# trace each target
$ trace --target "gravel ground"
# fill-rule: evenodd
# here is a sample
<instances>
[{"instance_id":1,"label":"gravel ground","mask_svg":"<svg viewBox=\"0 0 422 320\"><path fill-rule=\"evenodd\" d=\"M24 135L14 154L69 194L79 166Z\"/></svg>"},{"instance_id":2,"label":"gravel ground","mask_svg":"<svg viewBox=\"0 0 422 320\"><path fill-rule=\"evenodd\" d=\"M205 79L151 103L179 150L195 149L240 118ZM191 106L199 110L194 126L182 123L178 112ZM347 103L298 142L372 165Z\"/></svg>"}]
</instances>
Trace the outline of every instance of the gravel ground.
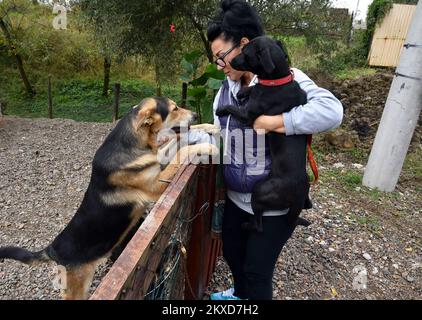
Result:
<instances>
[{"instance_id":1,"label":"gravel ground","mask_svg":"<svg viewBox=\"0 0 422 320\"><path fill-rule=\"evenodd\" d=\"M61 231L75 213L82 199L89 182L93 155L112 127L112 124L80 123L69 120L23 119L6 117L0 125L0 245L16 245L32 249L43 249ZM16 262L8 260L0 264L0 299L59 299L59 290L53 290L52 282L54 266L43 265L32 267ZM98 285L99 281L98 276L104 273L106 266L101 266L93 285Z\"/></svg>"},{"instance_id":2,"label":"gravel ground","mask_svg":"<svg viewBox=\"0 0 422 320\"><path fill-rule=\"evenodd\" d=\"M362 164L349 164L345 162L327 163L320 167L321 180L317 186L313 188L312 195L315 208L304 212L303 216L313 223L309 228L298 227L284 248L278 260L273 281L274 299L422 299L422 179L411 183L403 178L398 187L398 191L392 194L384 194L372 191L360 186L350 186L338 177L346 176L352 172L363 171ZM230 272L224 260L220 258L209 288L211 292L224 290L232 285Z\"/></svg>"},{"instance_id":3,"label":"gravel ground","mask_svg":"<svg viewBox=\"0 0 422 320\"><path fill-rule=\"evenodd\" d=\"M305 217L313 223L309 228L298 228L283 250L276 267L274 282L274 295L276 299L422 299L422 166L422 148L418 145L410 155L419 166L405 168L396 191L390 194L381 193L364 188L356 180L364 170L365 161L356 159L356 154L328 149L319 160L321 182L311 191L315 208L304 213ZM112 124L79 123L69 120L25 119L6 117L0 125L0 245L16 245L32 249L43 249L70 220L80 203L89 182L92 159L95 151L112 128ZM30 267L11 261L0 262L0 299L59 299L58 291L52 288L53 268L45 265ZM209 288L212 292L230 287L231 277L226 264L221 257ZM107 264L100 267L96 275L92 292L108 268ZM323 138L315 142L323 144Z\"/></svg>"}]
</instances>

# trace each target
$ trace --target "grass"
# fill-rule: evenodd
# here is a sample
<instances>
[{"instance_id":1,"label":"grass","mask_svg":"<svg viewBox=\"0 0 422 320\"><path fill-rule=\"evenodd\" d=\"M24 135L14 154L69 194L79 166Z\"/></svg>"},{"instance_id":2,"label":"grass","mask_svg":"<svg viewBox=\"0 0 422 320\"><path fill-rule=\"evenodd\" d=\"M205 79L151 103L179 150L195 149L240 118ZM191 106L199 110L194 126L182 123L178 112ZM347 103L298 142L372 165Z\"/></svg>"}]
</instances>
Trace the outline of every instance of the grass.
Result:
<instances>
[{"instance_id":1,"label":"grass","mask_svg":"<svg viewBox=\"0 0 422 320\"><path fill-rule=\"evenodd\" d=\"M344 150L344 153L348 155L348 157L351 161L364 163L365 162L368 160L369 155L369 151L361 148L351 148L353 149L348 149Z\"/></svg>"},{"instance_id":2,"label":"grass","mask_svg":"<svg viewBox=\"0 0 422 320\"><path fill-rule=\"evenodd\" d=\"M403 170L411 175L415 178L421 180L422 180L422 149L420 149L415 152L409 153L406 157L403 167Z\"/></svg>"},{"instance_id":3,"label":"grass","mask_svg":"<svg viewBox=\"0 0 422 320\"><path fill-rule=\"evenodd\" d=\"M276 35L275 38L283 41L287 49L289 55L291 59L292 66L298 68L302 70L308 70L317 68L318 62L317 56L314 54L306 43L306 40L304 36L286 36Z\"/></svg>"},{"instance_id":4,"label":"grass","mask_svg":"<svg viewBox=\"0 0 422 320\"><path fill-rule=\"evenodd\" d=\"M355 214L351 214L351 219L355 221L361 225L366 227L371 230L377 233L381 230L381 224L380 220L377 216L373 215L363 216L359 216Z\"/></svg>"},{"instance_id":5,"label":"grass","mask_svg":"<svg viewBox=\"0 0 422 320\"><path fill-rule=\"evenodd\" d=\"M98 77L81 77L70 79L52 79L53 113L53 118L63 118L72 119L77 121L98 122L110 122L112 118L114 100L113 87L108 97L102 96L102 79ZM47 79L39 79L35 83L37 94L34 98L29 97L25 94L21 81L16 72L10 71L0 76L0 101L5 102L6 106L5 114L23 117L35 118L48 116L48 112ZM139 103L143 98L156 95L155 85L149 81L138 79L124 79L119 81L121 86L119 116L123 115L133 106ZM178 102L181 100L181 86L175 85L163 87L163 95L171 98ZM111 88L115 81L111 81Z\"/></svg>"},{"instance_id":6,"label":"grass","mask_svg":"<svg viewBox=\"0 0 422 320\"><path fill-rule=\"evenodd\" d=\"M335 77L339 79L356 79L360 77L375 74L377 71L377 69L366 67L368 68L360 68L344 70L339 71L335 73Z\"/></svg>"},{"instance_id":7,"label":"grass","mask_svg":"<svg viewBox=\"0 0 422 320\"><path fill-rule=\"evenodd\" d=\"M330 180L336 180L336 181L347 189L354 189L357 187L361 187L362 185L363 174L352 171L343 169L337 169L336 168L325 171L322 177L323 180L327 179Z\"/></svg>"},{"instance_id":8,"label":"grass","mask_svg":"<svg viewBox=\"0 0 422 320\"><path fill-rule=\"evenodd\" d=\"M363 180L362 174L358 173L360 174L350 171L343 176L343 183L347 186L353 188L362 185L362 178Z\"/></svg>"}]
</instances>

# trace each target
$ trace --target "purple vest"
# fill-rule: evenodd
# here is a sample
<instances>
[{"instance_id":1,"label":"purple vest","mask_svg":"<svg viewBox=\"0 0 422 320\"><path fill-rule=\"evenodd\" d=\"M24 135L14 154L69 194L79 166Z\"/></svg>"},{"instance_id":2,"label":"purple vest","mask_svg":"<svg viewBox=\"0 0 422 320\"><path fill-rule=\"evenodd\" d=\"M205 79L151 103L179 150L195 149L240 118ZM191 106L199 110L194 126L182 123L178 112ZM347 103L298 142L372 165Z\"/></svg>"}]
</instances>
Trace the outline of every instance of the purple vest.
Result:
<instances>
[{"instance_id":1,"label":"purple vest","mask_svg":"<svg viewBox=\"0 0 422 320\"><path fill-rule=\"evenodd\" d=\"M227 189L237 192L244 193L251 193L255 184L268 176L271 166L271 158L268 140L262 134L259 138L253 128L238 121L233 117L230 117L229 126L228 128L230 141L225 141L226 137L225 129L227 128L228 116L219 117L222 132L223 144L229 143L224 149L229 148L228 154L224 156L223 168L224 178ZM247 101L243 102L239 102L233 97L226 79L222 85L218 107L233 104L241 108L247 108Z\"/></svg>"}]
</instances>

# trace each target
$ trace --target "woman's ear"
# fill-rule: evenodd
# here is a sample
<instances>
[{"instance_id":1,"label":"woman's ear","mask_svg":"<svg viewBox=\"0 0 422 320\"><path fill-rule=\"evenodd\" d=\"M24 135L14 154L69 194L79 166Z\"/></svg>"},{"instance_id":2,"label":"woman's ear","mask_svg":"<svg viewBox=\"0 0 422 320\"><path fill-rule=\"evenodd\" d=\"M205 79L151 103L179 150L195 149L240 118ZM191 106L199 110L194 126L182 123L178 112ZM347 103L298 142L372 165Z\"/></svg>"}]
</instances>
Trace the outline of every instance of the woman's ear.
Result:
<instances>
[{"instance_id":1,"label":"woman's ear","mask_svg":"<svg viewBox=\"0 0 422 320\"><path fill-rule=\"evenodd\" d=\"M243 37L240 42L240 47L241 49L247 45L250 41L248 38L244 37Z\"/></svg>"}]
</instances>

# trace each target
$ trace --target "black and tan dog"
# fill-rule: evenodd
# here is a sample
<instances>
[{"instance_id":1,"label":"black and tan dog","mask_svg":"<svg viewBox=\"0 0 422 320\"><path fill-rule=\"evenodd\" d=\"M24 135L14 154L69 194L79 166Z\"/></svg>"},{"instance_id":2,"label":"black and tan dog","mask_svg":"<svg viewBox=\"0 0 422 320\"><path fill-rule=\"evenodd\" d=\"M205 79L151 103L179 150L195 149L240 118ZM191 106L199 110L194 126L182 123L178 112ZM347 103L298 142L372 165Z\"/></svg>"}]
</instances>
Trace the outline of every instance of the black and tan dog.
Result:
<instances>
[{"instance_id":1,"label":"black and tan dog","mask_svg":"<svg viewBox=\"0 0 422 320\"><path fill-rule=\"evenodd\" d=\"M258 83L254 86L243 89L238 94L239 99L249 99L246 108L239 108L233 105L223 106L216 111L217 115L221 116L230 114L251 126L259 115L279 115L289 111L294 107L306 104L307 100L306 94L294 80L287 59L287 55L281 43L270 38L263 36L252 40L243 48L241 53L231 61L231 66L237 70L249 71L258 76ZM255 184L252 194L251 203L254 214L254 218L251 223L246 223L245 227L250 230L262 231L262 215L264 211L279 210L289 208L288 218L291 224L308 226L310 222L298 217L303 208L312 208L308 195L310 186L306 169L306 157L307 135L296 135L288 136L275 132L271 132L266 135L269 140L272 162L270 172L268 177Z\"/></svg>"},{"instance_id":2,"label":"black and tan dog","mask_svg":"<svg viewBox=\"0 0 422 320\"><path fill-rule=\"evenodd\" d=\"M12 247L0 248L0 259L13 259L29 264L53 261L66 269L62 293L64 299L85 299L97 265L108 256L122 241L130 230L144 214L151 202L156 202L181 165L191 156L198 153L215 155L219 151L215 146L208 144L200 144L184 147L178 151L174 159L163 171L157 157L157 133L162 129L180 128L181 123L186 125L195 120L196 114L186 109L180 108L171 100L164 98L147 98L122 118L97 151L92 164L92 176L81 205L70 222L48 247L38 252L32 252L22 248Z\"/></svg>"}]
</instances>

